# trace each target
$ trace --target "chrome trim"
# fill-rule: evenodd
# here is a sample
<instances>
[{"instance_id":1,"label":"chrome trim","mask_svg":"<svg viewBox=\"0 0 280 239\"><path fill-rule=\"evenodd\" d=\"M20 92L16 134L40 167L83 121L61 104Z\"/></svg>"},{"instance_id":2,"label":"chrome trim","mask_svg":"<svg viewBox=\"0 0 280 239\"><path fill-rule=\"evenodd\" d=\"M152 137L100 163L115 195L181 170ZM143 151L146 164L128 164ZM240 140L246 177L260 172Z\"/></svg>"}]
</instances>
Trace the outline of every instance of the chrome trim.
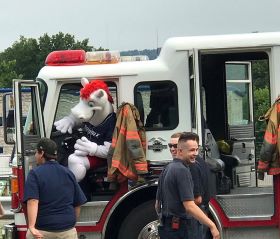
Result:
<instances>
[{"instance_id":1,"label":"chrome trim","mask_svg":"<svg viewBox=\"0 0 280 239\"><path fill-rule=\"evenodd\" d=\"M214 219L220 233L220 238L222 239L223 237L223 228L220 220L219 219L218 214L216 212L214 207L209 203L209 211L213 217L213 219Z\"/></svg>"},{"instance_id":2,"label":"chrome trim","mask_svg":"<svg viewBox=\"0 0 280 239\"><path fill-rule=\"evenodd\" d=\"M16 213L20 212L22 208L22 205L19 201L19 205L18 208L14 209L10 209L11 212Z\"/></svg>"},{"instance_id":3,"label":"chrome trim","mask_svg":"<svg viewBox=\"0 0 280 239\"><path fill-rule=\"evenodd\" d=\"M237 217L239 216L231 217L227 217L233 221L252 221L267 220L271 220L271 217L274 215L263 215L265 216L261 215L263 216L247 216Z\"/></svg>"},{"instance_id":4,"label":"chrome trim","mask_svg":"<svg viewBox=\"0 0 280 239\"><path fill-rule=\"evenodd\" d=\"M256 194L247 193L245 194L238 194L222 195L216 195L218 201L219 198L246 198L251 197L255 198L256 197ZM274 195L274 193L258 193L257 195L260 196L265 196Z\"/></svg>"},{"instance_id":5,"label":"chrome trim","mask_svg":"<svg viewBox=\"0 0 280 239\"><path fill-rule=\"evenodd\" d=\"M17 231L27 231L28 230L27 226L26 228L17 228Z\"/></svg>"},{"instance_id":6,"label":"chrome trim","mask_svg":"<svg viewBox=\"0 0 280 239\"><path fill-rule=\"evenodd\" d=\"M96 226L97 222L98 221L88 221L86 222L78 222L77 221L76 226Z\"/></svg>"},{"instance_id":7,"label":"chrome trim","mask_svg":"<svg viewBox=\"0 0 280 239\"><path fill-rule=\"evenodd\" d=\"M92 202L87 202L83 205L82 206L82 207L93 206L99 206L100 204L105 205L107 205L109 201L90 201Z\"/></svg>"},{"instance_id":8,"label":"chrome trim","mask_svg":"<svg viewBox=\"0 0 280 239\"><path fill-rule=\"evenodd\" d=\"M169 163L173 161L174 160L171 160L169 159L164 161L160 160L162 161L156 160L148 160L148 163L150 167L153 167L154 165L156 166L160 166L164 167Z\"/></svg>"},{"instance_id":9,"label":"chrome trim","mask_svg":"<svg viewBox=\"0 0 280 239\"><path fill-rule=\"evenodd\" d=\"M138 187L133 188L121 197L118 200L115 204L111 209L107 217L102 230L102 234L101 239L104 239L105 232L105 228L107 227L108 222L111 217L111 216L115 210L119 205L121 203L125 200L124 199L131 195L133 193L140 190L141 189L146 188L152 186L156 186L157 184L157 179L149 181L149 182L142 185L136 186Z\"/></svg>"}]
</instances>

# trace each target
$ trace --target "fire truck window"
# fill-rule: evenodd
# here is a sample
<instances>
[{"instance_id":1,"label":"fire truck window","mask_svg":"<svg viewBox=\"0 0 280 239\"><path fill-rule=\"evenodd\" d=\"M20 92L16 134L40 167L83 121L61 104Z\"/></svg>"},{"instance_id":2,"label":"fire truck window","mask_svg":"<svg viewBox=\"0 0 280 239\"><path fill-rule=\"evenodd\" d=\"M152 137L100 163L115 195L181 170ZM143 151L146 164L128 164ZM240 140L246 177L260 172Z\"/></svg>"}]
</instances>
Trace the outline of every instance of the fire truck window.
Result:
<instances>
[{"instance_id":1,"label":"fire truck window","mask_svg":"<svg viewBox=\"0 0 280 239\"><path fill-rule=\"evenodd\" d=\"M38 114L37 103L30 100L34 98L30 95L33 94L32 90L28 88L25 88L25 91L21 93L22 95L22 99L25 99L21 101L22 114L23 132L25 136L30 135L40 135L39 129Z\"/></svg>"},{"instance_id":2,"label":"fire truck window","mask_svg":"<svg viewBox=\"0 0 280 239\"><path fill-rule=\"evenodd\" d=\"M55 121L62 119L64 117L69 115L72 107L79 103L80 95L81 83L76 83L78 84L67 84L63 85L61 89L55 118ZM115 83L111 82L106 82L108 86L114 100L114 108L116 111L117 99L117 89Z\"/></svg>"},{"instance_id":3,"label":"fire truck window","mask_svg":"<svg viewBox=\"0 0 280 239\"><path fill-rule=\"evenodd\" d=\"M55 120L56 121L70 114L71 110L71 108L79 102L79 98L80 94L81 84L65 84L67 85L63 85L61 89L58 103Z\"/></svg>"},{"instance_id":4,"label":"fire truck window","mask_svg":"<svg viewBox=\"0 0 280 239\"><path fill-rule=\"evenodd\" d=\"M178 124L178 100L177 87L175 83L170 81L166 81L162 82L143 82L139 83L135 86L134 95L134 105L138 108L140 115L141 119L145 126L146 130L168 130L176 128Z\"/></svg>"},{"instance_id":5,"label":"fire truck window","mask_svg":"<svg viewBox=\"0 0 280 239\"><path fill-rule=\"evenodd\" d=\"M226 67L226 72L227 100L228 122L229 125L244 125L248 124L252 121L251 118L252 106L249 104L252 102L251 97L251 78L249 72L251 71L250 64L243 63L237 64L233 64L227 63L225 67Z\"/></svg>"}]
</instances>

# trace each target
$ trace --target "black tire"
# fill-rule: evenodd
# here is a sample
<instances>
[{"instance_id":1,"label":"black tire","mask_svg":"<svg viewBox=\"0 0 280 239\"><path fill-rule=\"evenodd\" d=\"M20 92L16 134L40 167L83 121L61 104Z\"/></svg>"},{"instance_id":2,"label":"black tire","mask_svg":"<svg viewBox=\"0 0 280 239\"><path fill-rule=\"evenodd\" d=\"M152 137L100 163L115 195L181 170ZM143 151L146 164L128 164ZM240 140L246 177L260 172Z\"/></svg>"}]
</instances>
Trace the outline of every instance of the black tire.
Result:
<instances>
[{"instance_id":1,"label":"black tire","mask_svg":"<svg viewBox=\"0 0 280 239\"><path fill-rule=\"evenodd\" d=\"M138 206L131 211L127 216L121 225L118 236L118 239L138 239L139 234L144 227L149 223L153 221L157 220L157 216L154 207L155 200L150 200Z\"/></svg>"}]
</instances>

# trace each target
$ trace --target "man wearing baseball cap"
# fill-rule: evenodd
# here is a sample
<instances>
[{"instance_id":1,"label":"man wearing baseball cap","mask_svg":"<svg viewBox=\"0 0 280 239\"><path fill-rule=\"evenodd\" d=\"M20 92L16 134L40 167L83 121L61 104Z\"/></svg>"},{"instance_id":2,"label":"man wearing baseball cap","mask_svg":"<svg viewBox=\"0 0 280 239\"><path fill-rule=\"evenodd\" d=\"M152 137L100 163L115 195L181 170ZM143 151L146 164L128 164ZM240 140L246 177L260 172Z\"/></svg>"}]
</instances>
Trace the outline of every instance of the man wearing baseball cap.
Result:
<instances>
[{"instance_id":1,"label":"man wearing baseball cap","mask_svg":"<svg viewBox=\"0 0 280 239\"><path fill-rule=\"evenodd\" d=\"M86 202L86 198L76 181L72 172L65 167L61 165L56 161L57 155L57 146L55 142L47 138L43 138L38 142L35 157L38 166L30 171L25 184L24 197L24 202L27 203L27 209L28 229L26 238L42 238L46 239L57 238L77 239L77 232L75 228L76 220L79 215L81 205Z\"/></svg>"}]
</instances>

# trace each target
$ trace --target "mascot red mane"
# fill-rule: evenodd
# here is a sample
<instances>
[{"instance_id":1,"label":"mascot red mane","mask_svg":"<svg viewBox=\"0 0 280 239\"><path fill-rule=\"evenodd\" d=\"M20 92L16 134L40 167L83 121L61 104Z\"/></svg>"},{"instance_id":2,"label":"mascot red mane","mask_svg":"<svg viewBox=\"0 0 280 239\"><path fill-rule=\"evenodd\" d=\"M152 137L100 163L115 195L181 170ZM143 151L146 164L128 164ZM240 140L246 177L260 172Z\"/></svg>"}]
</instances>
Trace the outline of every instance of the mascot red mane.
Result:
<instances>
[{"instance_id":1,"label":"mascot red mane","mask_svg":"<svg viewBox=\"0 0 280 239\"><path fill-rule=\"evenodd\" d=\"M111 144L112 136L116 122L116 116L113 110L113 99L106 84L102 81L98 80L94 80L90 82L85 78L81 78L81 83L83 87L80 91L80 102L71 109L71 114L56 122L55 123L56 129L64 133L68 132L72 133L73 127L82 124L86 135L80 139L77 140L75 146L75 152L68 157L68 167L74 174L78 182L84 178L87 170L91 168L96 168L107 164L106 158Z\"/></svg>"}]
</instances>

